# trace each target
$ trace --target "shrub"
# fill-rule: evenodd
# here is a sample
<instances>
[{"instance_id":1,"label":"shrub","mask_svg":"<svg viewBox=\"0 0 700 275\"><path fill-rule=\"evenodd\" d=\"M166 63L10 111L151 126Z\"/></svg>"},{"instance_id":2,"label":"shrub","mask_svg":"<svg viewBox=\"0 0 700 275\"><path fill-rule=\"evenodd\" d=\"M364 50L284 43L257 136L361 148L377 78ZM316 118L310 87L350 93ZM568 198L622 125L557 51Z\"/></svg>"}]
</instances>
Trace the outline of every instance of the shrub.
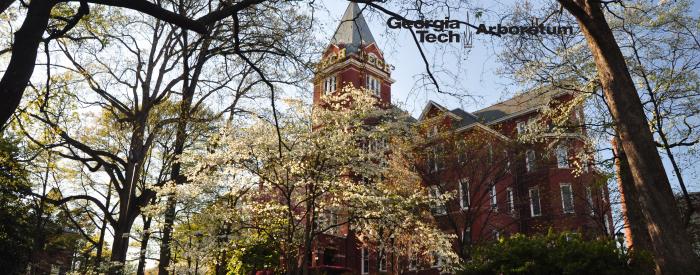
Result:
<instances>
[{"instance_id":1,"label":"shrub","mask_svg":"<svg viewBox=\"0 0 700 275\"><path fill-rule=\"evenodd\" d=\"M615 242L607 239L591 240L583 239L579 234L571 233L563 233L557 234L550 232L548 234L528 237L520 234L516 234L508 238L503 238L495 243L475 247L471 252L471 259L464 264L458 274L616 274L652 274L653 265L648 253L626 253L617 248Z\"/></svg>"}]
</instances>

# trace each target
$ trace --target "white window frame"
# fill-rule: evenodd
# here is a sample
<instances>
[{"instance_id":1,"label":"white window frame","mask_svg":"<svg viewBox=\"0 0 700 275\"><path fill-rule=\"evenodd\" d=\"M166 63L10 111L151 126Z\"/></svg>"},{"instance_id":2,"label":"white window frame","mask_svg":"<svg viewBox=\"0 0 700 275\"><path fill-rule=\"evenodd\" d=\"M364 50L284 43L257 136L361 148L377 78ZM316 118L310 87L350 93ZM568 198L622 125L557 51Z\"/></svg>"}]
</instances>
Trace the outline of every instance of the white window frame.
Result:
<instances>
[{"instance_id":1,"label":"white window frame","mask_svg":"<svg viewBox=\"0 0 700 275\"><path fill-rule=\"evenodd\" d=\"M411 252L410 256L409 257L409 262L408 267L409 271L416 271L417 269L418 264L416 252Z\"/></svg>"},{"instance_id":2,"label":"white window frame","mask_svg":"<svg viewBox=\"0 0 700 275\"><path fill-rule=\"evenodd\" d=\"M531 172L535 170L535 161L536 157L535 152L533 149L530 149L526 150L526 170L527 172Z\"/></svg>"},{"instance_id":3,"label":"white window frame","mask_svg":"<svg viewBox=\"0 0 700 275\"><path fill-rule=\"evenodd\" d=\"M491 232L493 233L494 240L498 241L500 238L500 234L499 230L495 229Z\"/></svg>"},{"instance_id":4,"label":"white window frame","mask_svg":"<svg viewBox=\"0 0 700 275\"><path fill-rule=\"evenodd\" d=\"M433 252L433 261L431 265L432 268L440 268L442 265L442 258L437 252Z\"/></svg>"},{"instance_id":5,"label":"white window frame","mask_svg":"<svg viewBox=\"0 0 700 275\"><path fill-rule=\"evenodd\" d=\"M506 190L507 203L508 207L508 212L513 213L515 212L514 197L513 187L508 187Z\"/></svg>"},{"instance_id":6,"label":"white window frame","mask_svg":"<svg viewBox=\"0 0 700 275\"><path fill-rule=\"evenodd\" d=\"M328 95L336 91L337 85L337 79L336 75L333 75L326 77L323 82L323 91L324 95Z\"/></svg>"},{"instance_id":7,"label":"white window frame","mask_svg":"<svg viewBox=\"0 0 700 275\"><path fill-rule=\"evenodd\" d=\"M435 216L439 216L446 215L447 211L445 203L440 198L440 201L431 203L431 211ZM439 198L441 195L440 187L437 185L434 185L430 186L430 196L434 198Z\"/></svg>"},{"instance_id":8,"label":"white window frame","mask_svg":"<svg viewBox=\"0 0 700 275\"><path fill-rule=\"evenodd\" d=\"M437 136L438 132L438 126L433 124L427 132L427 137L430 138Z\"/></svg>"},{"instance_id":9,"label":"white window frame","mask_svg":"<svg viewBox=\"0 0 700 275\"><path fill-rule=\"evenodd\" d=\"M555 149L555 153L557 161L557 167L560 168L568 168L570 167L569 163L568 154L568 146L561 144Z\"/></svg>"},{"instance_id":10,"label":"white window frame","mask_svg":"<svg viewBox=\"0 0 700 275\"><path fill-rule=\"evenodd\" d=\"M526 121L520 121L518 122L517 123L516 128L518 136L519 136L525 133L526 129L527 126Z\"/></svg>"},{"instance_id":11,"label":"white window frame","mask_svg":"<svg viewBox=\"0 0 700 275\"><path fill-rule=\"evenodd\" d=\"M538 217L542 215L540 191L538 187L533 187L528 190L529 198L530 203L531 217ZM533 199L533 193L534 191L537 195L537 199L536 204L537 202L538 213L535 213L535 202Z\"/></svg>"},{"instance_id":12,"label":"white window frame","mask_svg":"<svg viewBox=\"0 0 700 275\"><path fill-rule=\"evenodd\" d=\"M368 248L362 247L361 250L361 274L369 274L369 255L367 249Z\"/></svg>"},{"instance_id":13,"label":"white window frame","mask_svg":"<svg viewBox=\"0 0 700 275\"><path fill-rule=\"evenodd\" d=\"M593 196L592 187L588 186L586 188L586 199L588 204L589 204L588 206L590 210L590 215L593 216L595 215L595 210Z\"/></svg>"},{"instance_id":14,"label":"white window frame","mask_svg":"<svg viewBox=\"0 0 700 275\"><path fill-rule=\"evenodd\" d=\"M490 198L491 210L493 210L495 212L499 211L498 210L497 191L496 184L494 183L491 184L490 193Z\"/></svg>"},{"instance_id":15,"label":"white window frame","mask_svg":"<svg viewBox=\"0 0 700 275\"><path fill-rule=\"evenodd\" d=\"M378 271L381 272L386 272L387 270L387 259L386 254L383 249L381 251L380 249L378 260Z\"/></svg>"},{"instance_id":16,"label":"white window frame","mask_svg":"<svg viewBox=\"0 0 700 275\"><path fill-rule=\"evenodd\" d=\"M571 214L575 213L574 200L574 193L572 185L569 183L561 183L560 186L560 192L562 204L562 212L565 214ZM568 198L570 202L570 209L567 209L566 201L565 188L568 188L569 191Z\"/></svg>"},{"instance_id":17,"label":"white window frame","mask_svg":"<svg viewBox=\"0 0 700 275\"><path fill-rule=\"evenodd\" d=\"M467 226L462 232L462 241L464 244L465 240L465 236L468 236L469 242L470 244L471 242L471 227Z\"/></svg>"},{"instance_id":18,"label":"white window frame","mask_svg":"<svg viewBox=\"0 0 700 275\"><path fill-rule=\"evenodd\" d=\"M459 191L460 207L463 209L469 209L470 201L470 192L469 179L465 178L463 178L458 181L459 186Z\"/></svg>"},{"instance_id":19,"label":"white window frame","mask_svg":"<svg viewBox=\"0 0 700 275\"><path fill-rule=\"evenodd\" d=\"M373 95L379 97L381 94L381 81L377 78L371 75L367 74L366 79L366 88L370 91L371 91Z\"/></svg>"}]
</instances>

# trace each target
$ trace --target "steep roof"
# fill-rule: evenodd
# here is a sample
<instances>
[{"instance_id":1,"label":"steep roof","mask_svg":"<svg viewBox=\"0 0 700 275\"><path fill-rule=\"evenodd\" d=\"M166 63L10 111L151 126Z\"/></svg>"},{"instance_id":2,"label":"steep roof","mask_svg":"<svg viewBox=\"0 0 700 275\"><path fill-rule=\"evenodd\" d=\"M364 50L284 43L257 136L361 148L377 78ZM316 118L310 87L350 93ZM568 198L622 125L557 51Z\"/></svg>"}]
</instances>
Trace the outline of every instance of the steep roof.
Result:
<instances>
[{"instance_id":1,"label":"steep roof","mask_svg":"<svg viewBox=\"0 0 700 275\"><path fill-rule=\"evenodd\" d=\"M344 44L347 53L357 52L360 48L361 44L365 46L375 42L369 27L362 14L362 10L357 3L351 2L348 6L330 42L337 45Z\"/></svg>"},{"instance_id":2,"label":"steep roof","mask_svg":"<svg viewBox=\"0 0 700 275\"><path fill-rule=\"evenodd\" d=\"M473 114L479 117L482 122L487 124L498 121L504 118L531 111L538 107L548 104L560 92L552 89L539 88L521 94L512 98L490 106L486 108L473 112Z\"/></svg>"}]
</instances>

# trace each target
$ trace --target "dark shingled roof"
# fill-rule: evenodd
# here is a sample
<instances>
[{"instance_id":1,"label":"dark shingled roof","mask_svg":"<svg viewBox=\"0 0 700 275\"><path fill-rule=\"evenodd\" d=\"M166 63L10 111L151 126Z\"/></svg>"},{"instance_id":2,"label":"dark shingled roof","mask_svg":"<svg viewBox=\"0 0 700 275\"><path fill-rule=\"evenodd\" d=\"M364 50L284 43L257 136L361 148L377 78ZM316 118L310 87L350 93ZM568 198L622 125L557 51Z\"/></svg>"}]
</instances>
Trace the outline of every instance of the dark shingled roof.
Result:
<instances>
[{"instance_id":1,"label":"dark shingled roof","mask_svg":"<svg viewBox=\"0 0 700 275\"><path fill-rule=\"evenodd\" d=\"M351 2L348 6L335 33L330 43L338 45L344 44L347 54L354 53L358 51L361 45L365 46L375 42L371 32L361 12L362 11L357 3Z\"/></svg>"},{"instance_id":2,"label":"dark shingled roof","mask_svg":"<svg viewBox=\"0 0 700 275\"><path fill-rule=\"evenodd\" d=\"M475 123L478 122L477 117L461 109L457 108L450 111L461 118L458 125L456 125L456 128L461 128Z\"/></svg>"},{"instance_id":3,"label":"dark shingled roof","mask_svg":"<svg viewBox=\"0 0 700 275\"><path fill-rule=\"evenodd\" d=\"M488 124L508 116L530 110L549 103L558 93L558 91L545 89L546 88L539 88L521 94L512 98L477 111L473 112L474 115L478 116L483 123Z\"/></svg>"}]
</instances>

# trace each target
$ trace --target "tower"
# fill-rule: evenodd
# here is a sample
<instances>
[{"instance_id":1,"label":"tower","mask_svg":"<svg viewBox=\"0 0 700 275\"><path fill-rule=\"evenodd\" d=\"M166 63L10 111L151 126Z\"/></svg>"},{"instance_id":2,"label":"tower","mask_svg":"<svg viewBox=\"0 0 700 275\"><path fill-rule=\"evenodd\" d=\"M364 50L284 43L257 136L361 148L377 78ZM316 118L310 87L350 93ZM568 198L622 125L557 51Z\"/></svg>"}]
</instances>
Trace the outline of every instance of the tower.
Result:
<instances>
[{"instance_id":1,"label":"tower","mask_svg":"<svg viewBox=\"0 0 700 275\"><path fill-rule=\"evenodd\" d=\"M345 86L350 84L357 88L365 88L379 98L382 103L391 104L391 85L394 81L391 77L391 66L385 60L382 52L378 47L370 30L362 14L362 10L357 3L351 2L344 13L338 26L316 69L316 74L313 80L314 86L313 103L320 104L322 95L338 92Z\"/></svg>"}]
</instances>

